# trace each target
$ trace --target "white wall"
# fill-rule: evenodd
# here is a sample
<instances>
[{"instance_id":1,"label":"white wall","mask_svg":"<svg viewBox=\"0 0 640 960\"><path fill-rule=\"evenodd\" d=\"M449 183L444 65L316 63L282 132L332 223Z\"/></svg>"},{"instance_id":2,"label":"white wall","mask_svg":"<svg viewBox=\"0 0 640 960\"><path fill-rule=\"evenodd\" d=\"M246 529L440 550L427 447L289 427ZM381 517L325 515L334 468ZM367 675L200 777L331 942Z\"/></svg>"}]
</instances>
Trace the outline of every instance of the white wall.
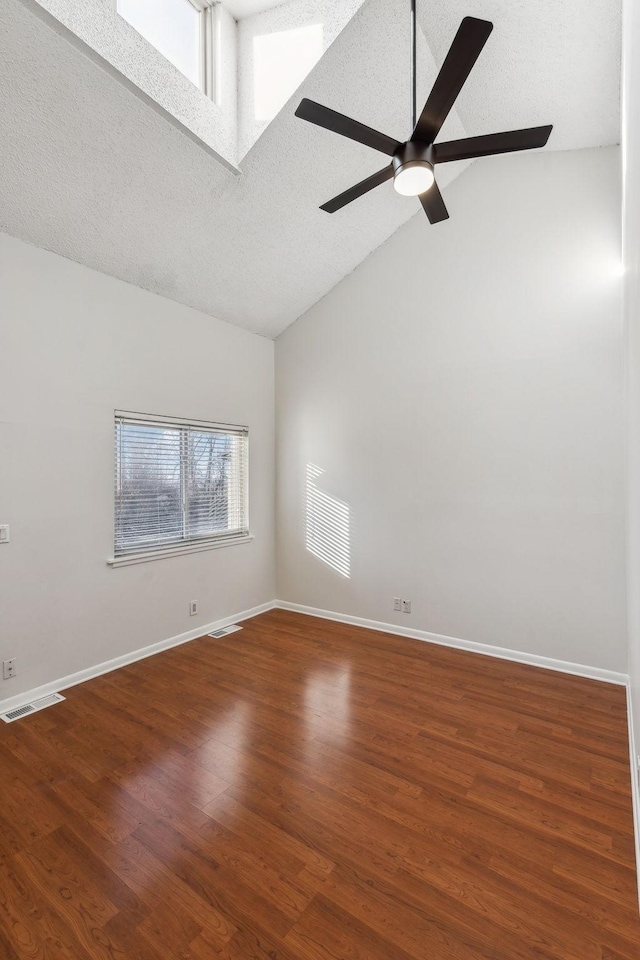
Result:
<instances>
[{"instance_id":1,"label":"white wall","mask_svg":"<svg viewBox=\"0 0 640 960\"><path fill-rule=\"evenodd\" d=\"M18 677L0 683L0 702L37 686L258 605L274 598L273 342L269 341L127 284L0 234L0 523L11 524L11 543L0 546L0 660L18 657ZM255 539L249 543L112 570L105 562L113 553L113 408L250 425L250 526ZM191 598L200 600L200 615L190 618L187 607Z\"/></svg>"},{"instance_id":2,"label":"white wall","mask_svg":"<svg viewBox=\"0 0 640 960\"><path fill-rule=\"evenodd\" d=\"M474 165L444 191L452 219L433 228L419 214L279 338L276 344L278 597L283 600L604 669L626 671L622 344L621 323L619 149L497 157ZM341 553L345 505L350 513L350 577L345 577L305 549L306 473L309 463L324 471L309 491L320 531L327 529L326 554ZM393 596L412 599L412 615L392 613Z\"/></svg>"},{"instance_id":3,"label":"white wall","mask_svg":"<svg viewBox=\"0 0 640 960\"><path fill-rule=\"evenodd\" d=\"M624 0L623 94L622 129L623 181L623 246L625 270L624 303L627 367L627 442L628 576L629 664L631 699L634 726L635 753L640 752L640 47L640 8L635 0ZM634 771L636 791L636 846L640 879L640 788L638 784L638 771Z\"/></svg>"},{"instance_id":4,"label":"white wall","mask_svg":"<svg viewBox=\"0 0 640 960\"><path fill-rule=\"evenodd\" d=\"M290 0L276 7L240 20L237 25L238 59L238 160L242 159L267 127L270 121L256 121L254 106L254 81L253 58L254 41L256 37L315 24L323 24L323 51L327 49L363 3L363 0L296 0Z\"/></svg>"}]
</instances>

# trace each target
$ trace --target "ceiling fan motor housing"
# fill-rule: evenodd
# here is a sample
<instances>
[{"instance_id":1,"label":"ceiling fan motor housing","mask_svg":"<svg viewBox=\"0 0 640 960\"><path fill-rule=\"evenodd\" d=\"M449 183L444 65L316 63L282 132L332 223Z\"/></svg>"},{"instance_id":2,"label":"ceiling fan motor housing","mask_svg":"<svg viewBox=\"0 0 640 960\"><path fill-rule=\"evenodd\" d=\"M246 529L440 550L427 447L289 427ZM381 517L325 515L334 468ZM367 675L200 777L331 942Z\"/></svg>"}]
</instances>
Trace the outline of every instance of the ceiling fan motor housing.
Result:
<instances>
[{"instance_id":1,"label":"ceiling fan motor housing","mask_svg":"<svg viewBox=\"0 0 640 960\"><path fill-rule=\"evenodd\" d=\"M418 140L411 140L402 144L395 153L392 158L392 163L394 175L398 175L400 172L413 166L423 166L426 162L433 171L434 163L434 149L433 144L427 144Z\"/></svg>"}]
</instances>

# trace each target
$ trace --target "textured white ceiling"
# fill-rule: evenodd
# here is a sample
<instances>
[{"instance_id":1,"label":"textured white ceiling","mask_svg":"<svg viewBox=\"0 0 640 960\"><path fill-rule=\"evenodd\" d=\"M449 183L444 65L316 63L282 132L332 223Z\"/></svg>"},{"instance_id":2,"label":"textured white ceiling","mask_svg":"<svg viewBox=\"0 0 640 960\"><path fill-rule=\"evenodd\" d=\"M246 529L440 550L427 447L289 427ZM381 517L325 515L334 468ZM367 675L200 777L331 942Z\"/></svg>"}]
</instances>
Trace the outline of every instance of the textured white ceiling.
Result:
<instances>
[{"instance_id":1,"label":"textured white ceiling","mask_svg":"<svg viewBox=\"0 0 640 960\"><path fill-rule=\"evenodd\" d=\"M303 93L403 140L409 134L407 0L368 0L340 35L294 97L246 156L238 179L24 7L19 0L2 0L0 11L0 165L0 229L108 273L267 336L275 336L327 292L413 214L418 202L397 196L389 183L332 217L316 209L321 202L384 165L385 157L296 119L292 111ZM488 1L473 3L471 12L491 17L497 26L460 100L460 117L453 112L443 133L446 138L459 136L473 134L545 122L557 124L548 148L565 149L619 142L619 0L539 0L535 3ZM430 0L420 12L430 46L440 64L464 10L457 0ZM421 37L421 99L435 77L436 64ZM446 185L462 165L452 163L438 173L446 200ZM431 228L424 218L424 230L447 230L447 222ZM451 204L451 217L463 217L465 212Z\"/></svg>"},{"instance_id":2,"label":"textured white ceiling","mask_svg":"<svg viewBox=\"0 0 640 960\"><path fill-rule=\"evenodd\" d=\"M418 0L418 16L436 60L441 62L462 17L469 14L494 22L494 29L456 105L469 136L501 129L553 123L554 129L549 146L555 150L616 144L620 138L621 0Z\"/></svg>"},{"instance_id":3,"label":"textured white ceiling","mask_svg":"<svg viewBox=\"0 0 640 960\"><path fill-rule=\"evenodd\" d=\"M222 0L222 3L236 20L248 17L266 10L280 5L286 2L292 3L296 0Z\"/></svg>"}]
</instances>

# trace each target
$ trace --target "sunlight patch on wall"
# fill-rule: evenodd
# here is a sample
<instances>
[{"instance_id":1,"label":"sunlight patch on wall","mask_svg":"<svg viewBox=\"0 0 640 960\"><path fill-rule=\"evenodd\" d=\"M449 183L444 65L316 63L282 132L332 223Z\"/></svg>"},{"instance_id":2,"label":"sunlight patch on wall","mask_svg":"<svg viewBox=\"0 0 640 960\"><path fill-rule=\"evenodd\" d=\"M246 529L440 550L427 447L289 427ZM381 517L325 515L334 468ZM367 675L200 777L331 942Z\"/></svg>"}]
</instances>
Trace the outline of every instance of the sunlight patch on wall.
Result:
<instances>
[{"instance_id":1,"label":"sunlight patch on wall","mask_svg":"<svg viewBox=\"0 0 640 960\"><path fill-rule=\"evenodd\" d=\"M325 472L314 464L308 463L307 467L306 482L306 549L320 560L345 578L350 578L350 512L348 504L327 494L318 487L316 482Z\"/></svg>"},{"instance_id":2,"label":"sunlight patch on wall","mask_svg":"<svg viewBox=\"0 0 640 960\"><path fill-rule=\"evenodd\" d=\"M254 113L256 122L271 121L310 72L322 56L323 50L323 24L314 24L309 26L256 36L254 40Z\"/></svg>"}]
</instances>

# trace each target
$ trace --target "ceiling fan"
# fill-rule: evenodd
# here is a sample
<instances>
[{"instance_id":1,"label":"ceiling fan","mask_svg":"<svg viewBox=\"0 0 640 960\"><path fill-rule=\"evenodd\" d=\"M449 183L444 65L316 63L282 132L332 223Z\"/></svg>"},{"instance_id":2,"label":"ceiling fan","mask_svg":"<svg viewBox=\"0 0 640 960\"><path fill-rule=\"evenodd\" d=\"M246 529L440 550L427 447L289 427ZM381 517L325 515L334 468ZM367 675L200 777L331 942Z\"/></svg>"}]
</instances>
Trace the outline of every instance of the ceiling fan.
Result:
<instances>
[{"instance_id":1,"label":"ceiling fan","mask_svg":"<svg viewBox=\"0 0 640 960\"><path fill-rule=\"evenodd\" d=\"M407 142L401 142L311 100L303 98L296 111L296 116L386 154L392 158L391 163L321 206L322 211L333 213L393 177L396 192L408 196L418 196L431 224L447 219L449 215L435 179L435 164L542 147L547 143L553 125L548 125L473 137L441 143L434 143L443 124L493 29L491 22L471 17L463 19L419 118L416 107L416 0L411 0L412 96L412 118L413 132Z\"/></svg>"}]
</instances>

